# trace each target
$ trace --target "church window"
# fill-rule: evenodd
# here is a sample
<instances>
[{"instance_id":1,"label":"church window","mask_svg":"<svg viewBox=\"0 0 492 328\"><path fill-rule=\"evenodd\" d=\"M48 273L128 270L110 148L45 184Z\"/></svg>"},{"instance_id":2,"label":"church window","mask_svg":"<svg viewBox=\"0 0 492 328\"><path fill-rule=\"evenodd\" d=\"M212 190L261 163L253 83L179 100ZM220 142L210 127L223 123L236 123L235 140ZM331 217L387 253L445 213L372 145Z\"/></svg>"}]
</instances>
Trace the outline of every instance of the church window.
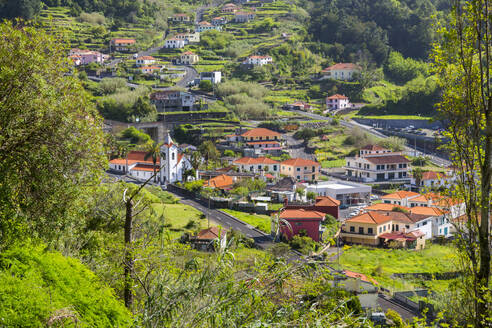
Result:
<instances>
[{"instance_id":1,"label":"church window","mask_svg":"<svg viewBox=\"0 0 492 328\"><path fill-rule=\"evenodd\" d=\"M176 153L172 152L172 160L175 160L175 154Z\"/></svg>"}]
</instances>

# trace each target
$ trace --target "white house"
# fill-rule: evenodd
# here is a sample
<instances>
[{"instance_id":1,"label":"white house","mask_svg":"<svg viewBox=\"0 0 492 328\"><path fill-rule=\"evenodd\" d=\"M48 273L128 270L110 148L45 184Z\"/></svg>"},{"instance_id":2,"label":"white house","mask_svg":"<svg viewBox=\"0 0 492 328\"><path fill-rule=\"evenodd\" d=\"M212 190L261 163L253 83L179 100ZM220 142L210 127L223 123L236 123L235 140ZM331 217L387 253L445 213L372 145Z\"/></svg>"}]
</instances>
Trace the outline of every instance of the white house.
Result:
<instances>
[{"instance_id":1,"label":"white house","mask_svg":"<svg viewBox=\"0 0 492 328\"><path fill-rule=\"evenodd\" d=\"M260 66L261 66L273 63L273 58L270 56L259 56L253 55L255 56L249 56L245 61L244 59L243 64L247 65Z\"/></svg>"},{"instance_id":2,"label":"white house","mask_svg":"<svg viewBox=\"0 0 492 328\"><path fill-rule=\"evenodd\" d=\"M240 23L249 22L249 21L254 19L255 15L255 13L251 12L245 12L241 11L235 13L234 21L237 23Z\"/></svg>"},{"instance_id":3,"label":"white house","mask_svg":"<svg viewBox=\"0 0 492 328\"><path fill-rule=\"evenodd\" d=\"M360 66L352 63L338 63L323 69L322 74L324 78L328 78L338 80L350 80L354 78L354 74L358 73L362 70Z\"/></svg>"},{"instance_id":4,"label":"white house","mask_svg":"<svg viewBox=\"0 0 492 328\"><path fill-rule=\"evenodd\" d=\"M252 172L257 173L266 172L270 172L278 174L280 170L280 163L276 161L266 157L250 158L252 157L243 157L233 162L234 166L238 167L240 172Z\"/></svg>"},{"instance_id":5,"label":"white house","mask_svg":"<svg viewBox=\"0 0 492 328\"><path fill-rule=\"evenodd\" d=\"M187 43L185 39L178 39L180 38L172 37L174 38L166 39L164 47L167 48L184 48L184 47L186 44Z\"/></svg>"},{"instance_id":6,"label":"white house","mask_svg":"<svg viewBox=\"0 0 492 328\"><path fill-rule=\"evenodd\" d=\"M313 192L319 196L328 196L340 201L342 206L347 206L362 204L368 204L370 201L370 197L372 189L371 186L366 185L353 182L343 181L321 181L311 184L303 184L306 188L306 192Z\"/></svg>"},{"instance_id":7,"label":"white house","mask_svg":"<svg viewBox=\"0 0 492 328\"><path fill-rule=\"evenodd\" d=\"M196 43L200 42L200 33L198 32L191 32L187 33L181 33L174 36L177 39L186 41L185 42L185 44L192 43Z\"/></svg>"},{"instance_id":8,"label":"white house","mask_svg":"<svg viewBox=\"0 0 492 328\"><path fill-rule=\"evenodd\" d=\"M137 58L136 61L137 66L149 66L153 65L156 61L156 60L154 57L150 56L141 56Z\"/></svg>"},{"instance_id":9,"label":"white house","mask_svg":"<svg viewBox=\"0 0 492 328\"><path fill-rule=\"evenodd\" d=\"M214 29L220 31L222 30L222 26L220 25L213 25L210 23L206 21L202 21L197 24L196 27L195 31L197 32L201 32L205 31L214 30Z\"/></svg>"},{"instance_id":10,"label":"white house","mask_svg":"<svg viewBox=\"0 0 492 328\"><path fill-rule=\"evenodd\" d=\"M101 64L110 57L101 53L97 51L83 50L76 48L70 50L69 57L74 62L75 66L84 65L89 64L94 62L95 63Z\"/></svg>"},{"instance_id":11,"label":"white house","mask_svg":"<svg viewBox=\"0 0 492 328\"><path fill-rule=\"evenodd\" d=\"M410 181L409 170L410 172L409 160L400 153L388 152L390 151L382 150L377 153L362 154L362 151L359 156L345 158L346 162L345 168L347 176L356 178L364 182L387 181Z\"/></svg>"},{"instance_id":12,"label":"white house","mask_svg":"<svg viewBox=\"0 0 492 328\"><path fill-rule=\"evenodd\" d=\"M347 108L351 106L349 99L349 98L344 95L336 94L325 98L327 99L326 100L326 106L327 110L335 110Z\"/></svg>"},{"instance_id":13,"label":"white house","mask_svg":"<svg viewBox=\"0 0 492 328\"><path fill-rule=\"evenodd\" d=\"M397 192L382 196L381 199L382 200L384 204L391 204L403 206L408 207L410 207L410 200L419 196L421 195L417 193L410 191L397 191Z\"/></svg>"},{"instance_id":14,"label":"white house","mask_svg":"<svg viewBox=\"0 0 492 328\"><path fill-rule=\"evenodd\" d=\"M429 171L427 172L423 172L418 187L437 188L443 186L449 185L451 183L456 180L456 177L449 174L439 172ZM411 185L416 185L417 182L414 176L412 176L411 181Z\"/></svg>"},{"instance_id":15,"label":"white house","mask_svg":"<svg viewBox=\"0 0 492 328\"><path fill-rule=\"evenodd\" d=\"M200 75L200 80L208 80L215 84L221 83L221 72L219 71L214 71L212 72L201 72Z\"/></svg>"},{"instance_id":16,"label":"white house","mask_svg":"<svg viewBox=\"0 0 492 328\"><path fill-rule=\"evenodd\" d=\"M161 69L161 67L155 66L142 66L140 69L143 74L153 74L159 72Z\"/></svg>"}]
</instances>

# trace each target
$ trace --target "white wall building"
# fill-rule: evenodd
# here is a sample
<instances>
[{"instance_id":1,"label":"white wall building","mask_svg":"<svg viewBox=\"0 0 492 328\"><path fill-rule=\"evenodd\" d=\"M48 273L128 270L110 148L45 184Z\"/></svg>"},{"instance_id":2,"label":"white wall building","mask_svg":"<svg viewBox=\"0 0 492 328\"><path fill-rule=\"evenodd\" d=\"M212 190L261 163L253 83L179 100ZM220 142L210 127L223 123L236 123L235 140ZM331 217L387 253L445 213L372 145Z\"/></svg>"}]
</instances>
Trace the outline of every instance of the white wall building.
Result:
<instances>
[{"instance_id":1,"label":"white wall building","mask_svg":"<svg viewBox=\"0 0 492 328\"><path fill-rule=\"evenodd\" d=\"M348 206L362 204L369 204L372 188L366 185L352 182L342 181L321 181L315 184L303 184L306 188L306 192L313 192L319 196L328 196L340 201L342 206Z\"/></svg>"},{"instance_id":2,"label":"white wall building","mask_svg":"<svg viewBox=\"0 0 492 328\"><path fill-rule=\"evenodd\" d=\"M243 157L233 162L234 166L238 167L240 172L251 172L255 173L268 172L274 173L278 175L280 168L280 163L269 158L263 157L254 158L248 157Z\"/></svg>"},{"instance_id":3,"label":"white wall building","mask_svg":"<svg viewBox=\"0 0 492 328\"><path fill-rule=\"evenodd\" d=\"M178 181L182 181L184 172L192 168L191 164L184 154L180 152L178 145L174 142L168 132L165 138L164 143L160 150L161 160L161 164L162 168L160 172L160 178L161 184L173 183Z\"/></svg>"},{"instance_id":4,"label":"white wall building","mask_svg":"<svg viewBox=\"0 0 492 328\"><path fill-rule=\"evenodd\" d=\"M157 61L156 60L154 57L150 56L141 56L136 59L136 65L139 66L148 66L153 64Z\"/></svg>"},{"instance_id":5,"label":"white wall building","mask_svg":"<svg viewBox=\"0 0 492 328\"><path fill-rule=\"evenodd\" d=\"M183 39L179 39L175 37L172 38L168 39L166 39L164 47L167 48L184 48L187 42Z\"/></svg>"},{"instance_id":6,"label":"white wall building","mask_svg":"<svg viewBox=\"0 0 492 328\"><path fill-rule=\"evenodd\" d=\"M338 94L337 94L327 97L326 98L326 106L327 110L335 110L347 108L351 106L350 102L348 97Z\"/></svg>"},{"instance_id":7,"label":"white wall building","mask_svg":"<svg viewBox=\"0 0 492 328\"><path fill-rule=\"evenodd\" d=\"M243 60L243 64L258 66L261 66L273 63L273 58L270 56L249 56L244 62Z\"/></svg>"},{"instance_id":8,"label":"white wall building","mask_svg":"<svg viewBox=\"0 0 492 328\"><path fill-rule=\"evenodd\" d=\"M361 67L355 64L351 63L338 63L324 69L322 72L323 77L338 80L349 80L353 79L354 75L361 71Z\"/></svg>"},{"instance_id":9,"label":"white wall building","mask_svg":"<svg viewBox=\"0 0 492 328\"><path fill-rule=\"evenodd\" d=\"M201 72L200 75L200 80L208 80L215 84L221 83L221 79L222 75L220 71L215 71L211 72Z\"/></svg>"}]
</instances>

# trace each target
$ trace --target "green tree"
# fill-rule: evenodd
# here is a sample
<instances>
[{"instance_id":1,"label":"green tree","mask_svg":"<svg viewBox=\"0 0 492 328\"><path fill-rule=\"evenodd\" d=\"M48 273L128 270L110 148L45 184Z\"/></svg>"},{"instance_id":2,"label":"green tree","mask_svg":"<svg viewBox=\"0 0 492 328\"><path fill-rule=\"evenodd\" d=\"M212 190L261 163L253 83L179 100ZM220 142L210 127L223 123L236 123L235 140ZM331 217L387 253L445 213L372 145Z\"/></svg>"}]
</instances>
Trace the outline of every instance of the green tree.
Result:
<instances>
[{"instance_id":1,"label":"green tree","mask_svg":"<svg viewBox=\"0 0 492 328\"><path fill-rule=\"evenodd\" d=\"M423 172L421 168L414 168L412 171L413 176L415 180L415 185L418 187L420 187L423 175Z\"/></svg>"},{"instance_id":2,"label":"green tree","mask_svg":"<svg viewBox=\"0 0 492 328\"><path fill-rule=\"evenodd\" d=\"M308 200L312 200L312 201L316 200L317 194L314 192L310 191L308 192L307 192L306 196Z\"/></svg>"},{"instance_id":3,"label":"green tree","mask_svg":"<svg viewBox=\"0 0 492 328\"><path fill-rule=\"evenodd\" d=\"M213 85L211 81L209 80L201 80L199 84L200 91L201 90L207 92L209 92L213 90Z\"/></svg>"},{"instance_id":4,"label":"green tree","mask_svg":"<svg viewBox=\"0 0 492 328\"><path fill-rule=\"evenodd\" d=\"M467 323L471 323L476 327L488 327L492 321L491 312L492 297L490 288L491 252L490 220L491 202L492 154L492 79L490 75L492 71L492 24L490 17L492 2L488 0L475 0L461 1L455 0L449 28L441 28L442 42L435 47L433 56L435 69L439 76L439 81L443 91L443 96L438 108L441 114L449 123L445 136L451 139L448 147L453 163L457 168L457 181L449 190L450 197L465 201L466 220L456 224L458 240L457 244L462 256L462 269L465 275L461 296L463 305L470 304L462 307L463 311L460 317Z\"/></svg>"},{"instance_id":5,"label":"green tree","mask_svg":"<svg viewBox=\"0 0 492 328\"><path fill-rule=\"evenodd\" d=\"M74 223L70 219L70 210L83 191L82 187L98 180L100 174L107 164L103 148L104 138L101 128L102 122L89 97L75 77L67 76L69 66L67 62L64 46L53 37L32 27L13 26L11 22L0 23L0 248L19 237L18 233L22 231L33 237L42 237L49 242L55 243Z\"/></svg>"},{"instance_id":6,"label":"green tree","mask_svg":"<svg viewBox=\"0 0 492 328\"><path fill-rule=\"evenodd\" d=\"M220 153L215 146L215 144L211 141L207 140L202 143L199 147L199 151L205 159L208 167L210 161L214 161L214 162L218 160L220 156Z\"/></svg>"}]
</instances>

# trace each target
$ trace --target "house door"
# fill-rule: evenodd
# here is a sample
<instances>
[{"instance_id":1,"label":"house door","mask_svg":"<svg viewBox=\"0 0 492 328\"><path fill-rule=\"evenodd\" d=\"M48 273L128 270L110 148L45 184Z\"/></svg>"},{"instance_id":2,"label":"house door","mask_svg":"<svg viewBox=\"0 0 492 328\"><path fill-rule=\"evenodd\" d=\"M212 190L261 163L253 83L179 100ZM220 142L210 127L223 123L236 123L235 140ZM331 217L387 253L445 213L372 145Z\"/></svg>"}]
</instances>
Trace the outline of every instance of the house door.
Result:
<instances>
[{"instance_id":1,"label":"house door","mask_svg":"<svg viewBox=\"0 0 492 328\"><path fill-rule=\"evenodd\" d=\"M448 233L448 227L445 227L444 230L444 235L446 236Z\"/></svg>"}]
</instances>

